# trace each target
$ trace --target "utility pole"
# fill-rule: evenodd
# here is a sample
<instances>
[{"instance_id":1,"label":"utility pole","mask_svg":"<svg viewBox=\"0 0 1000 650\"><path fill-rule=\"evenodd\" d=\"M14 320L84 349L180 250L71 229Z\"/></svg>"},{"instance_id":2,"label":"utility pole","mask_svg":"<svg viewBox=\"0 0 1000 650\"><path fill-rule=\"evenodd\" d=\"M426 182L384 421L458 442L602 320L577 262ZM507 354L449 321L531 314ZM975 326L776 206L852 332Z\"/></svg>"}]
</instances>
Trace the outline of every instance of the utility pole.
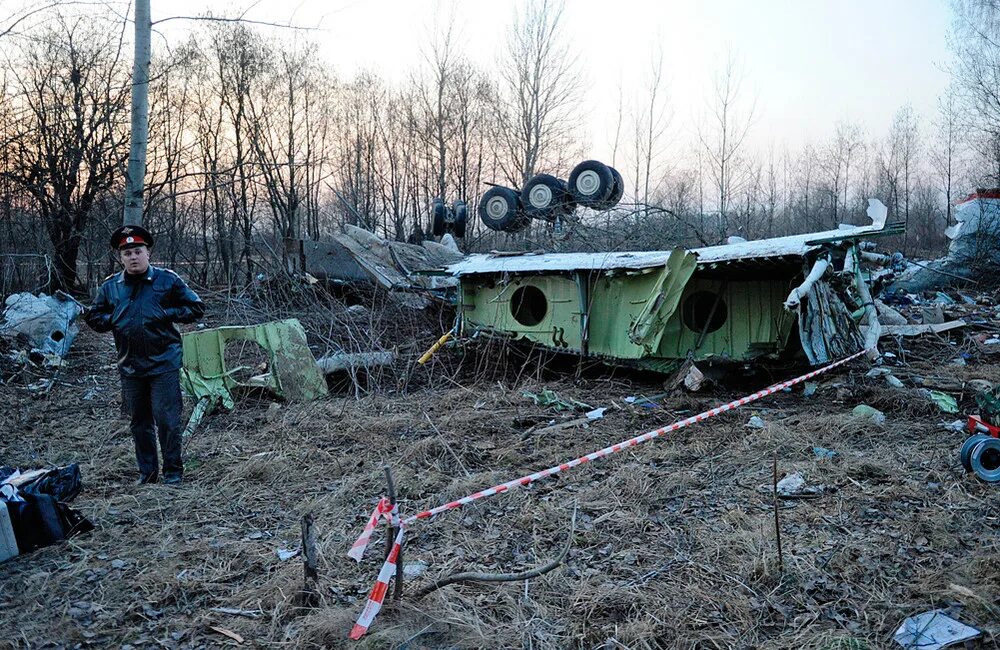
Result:
<instances>
[{"instance_id":1,"label":"utility pole","mask_svg":"<svg viewBox=\"0 0 1000 650\"><path fill-rule=\"evenodd\" d=\"M148 99L151 30L150 0L135 0L135 37L133 74L131 94L131 123L130 150L126 180L124 206L124 225L141 225L143 221L143 199L148 137L149 104Z\"/></svg>"}]
</instances>

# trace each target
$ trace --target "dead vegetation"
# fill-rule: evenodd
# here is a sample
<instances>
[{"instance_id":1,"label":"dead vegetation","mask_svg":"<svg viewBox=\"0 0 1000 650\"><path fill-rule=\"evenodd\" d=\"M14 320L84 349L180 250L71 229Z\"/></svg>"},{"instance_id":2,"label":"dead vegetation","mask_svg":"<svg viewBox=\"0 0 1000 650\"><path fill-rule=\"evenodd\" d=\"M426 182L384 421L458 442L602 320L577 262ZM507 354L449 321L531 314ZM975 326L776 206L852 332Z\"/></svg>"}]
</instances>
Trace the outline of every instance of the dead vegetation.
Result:
<instances>
[{"instance_id":1,"label":"dead vegetation","mask_svg":"<svg viewBox=\"0 0 1000 650\"><path fill-rule=\"evenodd\" d=\"M948 362L976 344L960 332L937 339L905 339L896 353L903 390L866 376L865 362L822 377L815 394L784 393L552 479L413 524L407 536L405 562L424 573L408 579L403 600L388 603L359 648L551 648L884 648L905 617L936 607L956 608L962 621L985 630L981 647L997 647L1000 594L996 488L964 474L956 455L964 436L940 427L943 417L915 383L1000 379L990 357L980 352L963 367ZM560 374L486 342L478 353L443 352L433 368L415 370L411 360L444 329L425 319L407 331L379 319L376 333L410 352L373 387L349 382L345 393L311 404L278 404L247 397L233 412L210 417L186 446L187 482L181 489L135 485L132 446L120 409L110 341L84 331L52 391L42 398L16 381L0 387L3 463L26 466L80 462L86 485L74 504L96 523L98 530L0 565L0 637L12 646L343 647L380 565L381 531L360 566L344 555L385 487L382 467L391 465L404 515L572 458L744 394L766 381L734 379L705 393L675 395L650 407L624 402L624 396L661 393L661 385L648 377L570 367ZM298 550L301 517L314 515L319 555L319 608L301 610L302 557L280 560L277 550ZM527 582L454 584L416 598L419 588L458 572L515 573L547 564L561 554L576 507L571 548L561 566ZM784 572L778 566L771 491L772 457L781 475L797 472L822 492L815 498L780 501ZM521 394L544 388L609 411L586 428L551 429L547 425L580 417L538 406ZM319 355L326 341L342 340L348 314L317 311L308 327ZM882 427L849 416L860 402L883 410L889 421ZM235 324L248 303L229 299L215 314ZM744 426L753 413L765 420L762 430ZM834 458L819 458L812 447L835 450ZM961 395L963 409L973 405L970 393Z\"/></svg>"}]
</instances>

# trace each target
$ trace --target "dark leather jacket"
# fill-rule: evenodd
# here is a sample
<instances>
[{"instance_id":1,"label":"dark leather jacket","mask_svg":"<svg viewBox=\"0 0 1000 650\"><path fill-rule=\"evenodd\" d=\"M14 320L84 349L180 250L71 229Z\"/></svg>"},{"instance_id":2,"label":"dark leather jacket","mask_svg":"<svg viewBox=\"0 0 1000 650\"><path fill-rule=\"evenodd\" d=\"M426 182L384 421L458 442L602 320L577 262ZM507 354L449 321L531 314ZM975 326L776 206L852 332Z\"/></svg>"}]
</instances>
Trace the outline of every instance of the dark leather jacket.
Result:
<instances>
[{"instance_id":1,"label":"dark leather jacket","mask_svg":"<svg viewBox=\"0 0 1000 650\"><path fill-rule=\"evenodd\" d=\"M133 377L151 376L180 369L182 356L181 337L175 323L193 323L204 315L205 305L175 272L150 266L143 278L136 282L127 282L124 270L112 276L103 283L93 306L84 317L87 324L97 332L113 331L118 355L118 366L123 375Z\"/></svg>"}]
</instances>

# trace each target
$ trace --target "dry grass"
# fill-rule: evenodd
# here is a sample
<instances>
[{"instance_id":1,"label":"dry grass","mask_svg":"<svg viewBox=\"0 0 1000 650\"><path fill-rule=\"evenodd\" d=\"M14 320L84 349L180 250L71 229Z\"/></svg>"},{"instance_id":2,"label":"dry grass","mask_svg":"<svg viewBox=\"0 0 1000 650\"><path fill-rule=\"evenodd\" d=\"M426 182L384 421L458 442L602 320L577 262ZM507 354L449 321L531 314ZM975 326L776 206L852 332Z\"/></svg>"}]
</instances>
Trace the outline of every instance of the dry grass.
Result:
<instances>
[{"instance_id":1,"label":"dry grass","mask_svg":"<svg viewBox=\"0 0 1000 650\"><path fill-rule=\"evenodd\" d=\"M997 647L1000 594L996 488L965 475L956 464L963 436L938 427L944 417L914 389L891 389L859 365L822 380L817 394L806 400L798 389L541 483L412 526L404 560L428 564L427 572L407 587L459 571L515 571L542 564L560 552L575 503L579 511L573 547L565 566L527 583L448 586L422 599L389 603L359 648L886 648L903 618L935 607L954 607L963 621L986 630L982 647ZM624 403L625 395L659 393L656 383L636 383L620 373L558 380L536 369L521 368L517 384L468 380L483 359L469 356L456 367L437 365L438 378L405 393L337 396L317 403L274 406L262 401L244 401L233 412L209 418L187 447L187 483L180 489L135 486L131 439L124 433L114 372L100 369L114 359L107 340L84 333L61 384L48 400L37 400L17 386L0 387L7 408L0 417L0 458L9 465L81 462L86 487L75 504L99 526L94 532L0 565L0 637L13 646L73 645L194 647L236 645L210 627L231 629L256 647L348 647L346 636L378 571L381 533L361 566L344 555L383 489L382 465L393 467L405 514L582 454L747 392L739 385L669 399L653 410ZM301 582L301 559L280 561L274 551L297 548L300 516L312 511L319 531L322 607L300 612L293 601ZM588 404L618 407L590 426L539 436L537 426L563 417L520 396L543 385ZM782 502L783 573L777 563L769 487L774 456L782 473L800 472L810 484L828 486L819 499ZM1000 374L993 365L947 366L956 346L909 342L909 373L996 380ZM885 410L889 422L882 428L848 416L861 401ZM255 619L214 612L219 606L255 612ZM743 426L753 412L768 423L759 431ZM817 459L813 445L838 451L833 459ZM102 389L92 401L81 396L95 381Z\"/></svg>"}]
</instances>

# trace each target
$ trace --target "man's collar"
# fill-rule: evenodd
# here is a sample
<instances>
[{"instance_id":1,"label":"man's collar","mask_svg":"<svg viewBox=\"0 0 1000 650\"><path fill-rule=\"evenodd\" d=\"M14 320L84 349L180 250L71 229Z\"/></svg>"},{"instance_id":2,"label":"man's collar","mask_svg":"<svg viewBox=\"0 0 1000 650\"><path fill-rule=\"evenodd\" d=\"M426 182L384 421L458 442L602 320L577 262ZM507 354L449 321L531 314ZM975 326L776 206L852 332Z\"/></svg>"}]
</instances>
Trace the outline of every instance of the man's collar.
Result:
<instances>
[{"instance_id":1,"label":"man's collar","mask_svg":"<svg viewBox=\"0 0 1000 650\"><path fill-rule=\"evenodd\" d=\"M147 281L152 281L154 277L156 269L153 265L149 265L146 272L144 279ZM123 270L119 274L117 281L119 283L123 283L126 275L128 271Z\"/></svg>"}]
</instances>

